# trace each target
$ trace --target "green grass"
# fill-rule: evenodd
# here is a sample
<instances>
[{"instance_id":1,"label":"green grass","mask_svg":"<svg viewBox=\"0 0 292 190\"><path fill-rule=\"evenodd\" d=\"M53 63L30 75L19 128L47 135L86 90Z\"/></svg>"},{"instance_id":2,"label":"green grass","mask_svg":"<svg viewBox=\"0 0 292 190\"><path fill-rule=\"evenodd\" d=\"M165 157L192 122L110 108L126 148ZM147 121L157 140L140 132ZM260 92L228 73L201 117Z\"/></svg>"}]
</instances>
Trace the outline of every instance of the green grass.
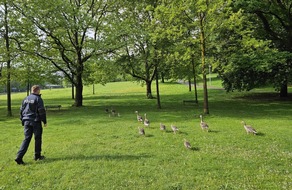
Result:
<instances>
[{"instance_id":1,"label":"green grass","mask_svg":"<svg viewBox=\"0 0 292 190\"><path fill-rule=\"evenodd\" d=\"M160 84L160 90L162 109L157 109L156 99L149 100L145 98L145 88L130 82L109 83L105 86L95 85L96 93L92 94L92 87L84 87L84 106L80 108L72 107L71 89L42 90L44 104L62 104L61 111L51 110L47 111L48 121L48 127L44 128L43 141L43 153L47 158L42 161L33 161L33 155L34 139L24 159L26 166L19 166L13 161L23 138L23 130L17 115L21 100L25 97L25 93L13 94L12 98L14 118L6 118L6 95L0 95L0 189L107 189L163 189L167 190L176 189L269 189L273 190L282 189L292 189L292 146L292 122L291 118L292 112L291 99L279 100L272 89L258 89L251 92L239 93L227 93L223 90L214 88L209 90L209 101L210 115L205 115L204 119L210 126L210 133L204 132L199 127L199 115L203 112L202 101L202 89L199 87L199 105L183 105L181 100L194 98L194 93L188 91L187 85L171 83ZM151 128L145 128L146 136L138 136L138 126L143 126L137 122L135 113L136 109L142 114L146 113L151 123ZM255 136L246 134L241 123L242 120L258 129L259 135ZM110 117L103 110L112 107L120 113L122 117ZM180 130L178 134L173 134L170 130L170 124L175 124ZM193 147L190 151L183 146L183 139L187 139ZM167 131L163 132L159 130L159 122L167 124Z\"/></svg>"}]
</instances>

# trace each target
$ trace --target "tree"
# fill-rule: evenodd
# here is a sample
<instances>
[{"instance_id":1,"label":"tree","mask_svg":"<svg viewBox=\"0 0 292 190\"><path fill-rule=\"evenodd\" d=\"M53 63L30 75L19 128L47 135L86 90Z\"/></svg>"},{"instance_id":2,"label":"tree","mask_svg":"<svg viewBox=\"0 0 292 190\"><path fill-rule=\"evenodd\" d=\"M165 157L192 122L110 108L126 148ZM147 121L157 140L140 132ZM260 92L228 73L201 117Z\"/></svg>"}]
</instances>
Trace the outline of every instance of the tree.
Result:
<instances>
[{"instance_id":1,"label":"tree","mask_svg":"<svg viewBox=\"0 0 292 190\"><path fill-rule=\"evenodd\" d=\"M8 20L8 5L6 1L4 3L4 35L6 51L7 61L6 60L7 66L7 84L6 82L7 88L7 114L8 116L12 116L11 101L11 70L10 72L11 66L11 59L10 48L10 44L9 33L10 35Z\"/></svg>"},{"instance_id":2,"label":"tree","mask_svg":"<svg viewBox=\"0 0 292 190\"><path fill-rule=\"evenodd\" d=\"M12 39L14 37L18 35L20 33L15 29L17 28L15 22L16 18L18 15L14 13L10 6L9 1L3 0L5 1L1 1L0 8L0 16L1 23L0 28L1 42L3 42L4 46L5 47L1 47L0 58L1 62L0 75L0 80L3 76L3 80L5 80L7 96L7 116L12 116L11 99L11 92L12 70L12 61L16 59L18 55L18 53L15 48L15 44Z\"/></svg>"},{"instance_id":3,"label":"tree","mask_svg":"<svg viewBox=\"0 0 292 190\"><path fill-rule=\"evenodd\" d=\"M151 1L147 2L123 2L124 6L122 11L115 17L119 19L120 25L121 26L115 29L121 32L119 43L123 44L123 49L116 53L118 58L117 57L117 62L122 70L133 77L138 81L140 81L146 84L146 97L150 99L153 98L151 85L156 75L156 64L157 64L155 56L155 44L151 40L149 35L152 24L150 23L154 20L153 9L158 1Z\"/></svg>"},{"instance_id":4,"label":"tree","mask_svg":"<svg viewBox=\"0 0 292 190\"><path fill-rule=\"evenodd\" d=\"M120 73L120 71L116 65L114 60L112 60L112 56L107 56L102 57L96 59L98 60L93 60L89 62L88 66L85 68L84 75L85 83L86 85L99 83L103 85L110 81L115 81Z\"/></svg>"},{"instance_id":5,"label":"tree","mask_svg":"<svg viewBox=\"0 0 292 190\"><path fill-rule=\"evenodd\" d=\"M164 1L160 7L160 10L161 18L168 18L163 20L166 27L162 35L166 36L170 39L173 39L174 44L182 48L181 52L186 51L183 53L178 53L178 51L171 56L177 57L176 54L180 55L178 60L188 67L185 68L190 68L190 66L195 69L187 69L193 71L193 76L196 76L195 70L197 69L192 66L200 65L194 63L194 56L199 55L201 62L200 66L203 77L204 105L204 113L209 115L208 93L206 73L208 68L211 63L206 63L212 56L210 50L214 42L213 37L223 21L222 18L224 18L226 5L228 5L229 1L217 0L188 0L183 2L178 0L179 1ZM185 74L185 76L190 76L181 72L177 72L180 74ZM179 68L183 68L180 64ZM187 60L188 64L185 64Z\"/></svg>"},{"instance_id":6,"label":"tree","mask_svg":"<svg viewBox=\"0 0 292 190\"><path fill-rule=\"evenodd\" d=\"M0 51L0 58L1 62L0 75L1 82L6 86L7 100L7 116L12 116L12 110L11 106L12 100L11 98L12 84L17 82L18 85L26 85L29 77L31 82L35 81L39 82L44 78L50 75L40 75L40 73L46 74L41 70L41 66L36 64L30 67L31 71L38 70L38 72L32 72L28 73L28 70L23 68L30 66L32 58L28 55L25 55L17 49L17 44L22 43L19 40L23 34L22 31L22 27L23 21L21 24L21 17L13 8L10 1L3 0L5 1L1 1L0 8L0 16L1 22L0 29L1 41L3 45ZM45 69L47 71L51 70Z\"/></svg>"},{"instance_id":7,"label":"tree","mask_svg":"<svg viewBox=\"0 0 292 190\"><path fill-rule=\"evenodd\" d=\"M273 84L275 89L279 91L282 98L288 96L288 83L291 82L292 56L292 15L291 10L292 2L288 1L277 1L273 0L261 1L250 1L237 1L232 5L233 13L229 23L221 33L220 38L226 39L224 44L219 48L223 56L229 55L229 60L225 59L221 55L221 63L218 68L220 74L223 79L226 90L249 90L267 84Z\"/></svg>"},{"instance_id":8,"label":"tree","mask_svg":"<svg viewBox=\"0 0 292 190\"><path fill-rule=\"evenodd\" d=\"M52 64L68 78L75 87L75 101L74 105L78 107L83 105L83 98L82 94L83 90L83 77L86 64L89 61L112 51L115 47L110 41L108 30L110 27L109 20L106 20L107 16L114 10L114 3L110 1L93 0L89 1L75 0L77 1L65 0L48 1L46 0L38 0L33 2L29 1L24 2L22 1L17 1L13 2L15 9L21 13L24 18L35 26L35 30L33 30L33 38L27 39L28 43L21 46L22 49L43 59Z\"/></svg>"},{"instance_id":9,"label":"tree","mask_svg":"<svg viewBox=\"0 0 292 190\"><path fill-rule=\"evenodd\" d=\"M125 73L129 74L137 80L146 83L146 98L153 98L151 85L155 77L156 87L157 107L161 110L161 106L159 90L159 74L163 80L168 73L169 69L166 63L166 58L169 53L169 46L173 45L171 40L160 34L165 29L162 20L163 20L159 15L159 8L162 2L158 0L146 1L133 4L132 2L123 10L121 18L121 23L124 23L123 28L124 31L126 27L128 32L122 35L121 41L125 44L125 48L119 56L118 62Z\"/></svg>"},{"instance_id":10,"label":"tree","mask_svg":"<svg viewBox=\"0 0 292 190\"><path fill-rule=\"evenodd\" d=\"M195 96L195 101L198 101L196 84L197 72L199 64L197 60L198 60L199 55L197 51L199 48L199 42L196 38L195 32L196 28L193 24L193 22L189 22L189 18L186 17L185 11L189 9L190 6L185 4L187 2L175 1L164 1L159 5L158 5L155 11L155 17L156 19L154 27L151 31L151 37L153 41L158 42L160 51L163 56L163 61L159 65L162 78L166 76L168 78L183 80L189 80L189 88L191 92L191 81L193 77L194 82Z\"/></svg>"}]
</instances>

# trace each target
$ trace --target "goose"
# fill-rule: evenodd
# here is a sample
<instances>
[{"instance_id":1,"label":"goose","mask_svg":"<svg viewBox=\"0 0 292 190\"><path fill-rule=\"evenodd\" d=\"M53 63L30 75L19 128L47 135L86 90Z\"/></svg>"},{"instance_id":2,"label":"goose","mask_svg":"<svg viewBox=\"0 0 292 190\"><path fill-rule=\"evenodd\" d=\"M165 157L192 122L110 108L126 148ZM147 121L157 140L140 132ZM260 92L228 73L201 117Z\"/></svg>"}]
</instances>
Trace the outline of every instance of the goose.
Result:
<instances>
[{"instance_id":1,"label":"goose","mask_svg":"<svg viewBox=\"0 0 292 190\"><path fill-rule=\"evenodd\" d=\"M144 128L142 128L138 127L139 131L140 136L141 135L145 135L145 133Z\"/></svg>"},{"instance_id":2,"label":"goose","mask_svg":"<svg viewBox=\"0 0 292 190\"><path fill-rule=\"evenodd\" d=\"M243 124L245 129L247 133L247 134L252 133L255 135L257 134L257 131L250 125L246 125L246 124L243 120L241 123Z\"/></svg>"},{"instance_id":3,"label":"goose","mask_svg":"<svg viewBox=\"0 0 292 190\"><path fill-rule=\"evenodd\" d=\"M166 130L166 126L164 124L160 123L160 130L164 130L162 131Z\"/></svg>"},{"instance_id":4,"label":"goose","mask_svg":"<svg viewBox=\"0 0 292 190\"><path fill-rule=\"evenodd\" d=\"M200 125L202 129L202 130L206 130L208 132L209 131L209 127L207 123L205 122L203 122L203 117L204 116L200 115L200 120L201 118Z\"/></svg>"},{"instance_id":5,"label":"goose","mask_svg":"<svg viewBox=\"0 0 292 190\"><path fill-rule=\"evenodd\" d=\"M150 126L150 122L146 117L146 112L144 115L144 124L147 128L148 127Z\"/></svg>"},{"instance_id":6,"label":"goose","mask_svg":"<svg viewBox=\"0 0 292 190\"><path fill-rule=\"evenodd\" d=\"M191 145L185 138L184 140L184 145L187 149L191 149Z\"/></svg>"},{"instance_id":7,"label":"goose","mask_svg":"<svg viewBox=\"0 0 292 190\"><path fill-rule=\"evenodd\" d=\"M117 111L112 108L111 111L112 116L115 116L116 112Z\"/></svg>"},{"instance_id":8,"label":"goose","mask_svg":"<svg viewBox=\"0 0 292 190\"><path fill-rule=\"evenodd\" d=\"M143 122L143 120L142 116L139 115L138 111L135 111L135 112L137 115L137 121L139 122Z\"/></svg>"},{"instance_id":9,"label":"goose","mask_svg":"<svg viewBox=\"0 0 292 190\"><path fill-rule=\"evenodd\" d=\"M171 124L171 128L173 131L175 135L176 133L179 129L175 126Z\"/></svg>"}]
</instances>

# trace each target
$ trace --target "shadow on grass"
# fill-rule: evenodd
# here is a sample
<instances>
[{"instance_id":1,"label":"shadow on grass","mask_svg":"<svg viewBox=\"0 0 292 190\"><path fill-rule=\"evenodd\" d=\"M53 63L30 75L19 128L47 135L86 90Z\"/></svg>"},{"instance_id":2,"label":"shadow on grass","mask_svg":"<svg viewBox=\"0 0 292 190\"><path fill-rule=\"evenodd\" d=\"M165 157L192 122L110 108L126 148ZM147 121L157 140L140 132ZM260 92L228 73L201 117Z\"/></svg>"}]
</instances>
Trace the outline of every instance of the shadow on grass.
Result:
<instances>
[{"instance_id":1,"label":"shadow on grass","mask_svg":"<svg viewBox=\"0 0 292 190\"><path fill-rule=\"evenodd\" d=\"M144 135L140 135L136 136L139 138L144 137L148 138L153 137L155 136L151 134L146 134Z\"/></svg>"},{"instance_id":2,"label":"shadow on grass","mask_svg":"<svg viewBox=\"0 0 292 190\"><path fill-rule=\"evenodd\" d=\"M188 135L188 133L187 132L179 131L175 133L173 131L169 130L164 130L166 131L161 131L162 133L166 133L176 135Z\"/></svg>"},{"instance_id":3,"label":"shadow on grass","mask_svg":"<svg viewBox=\"0 0 292 190\"><path fill-rule=\"evenodd\" d=\"M176 132L177 133L173 135L188 135L188 133L183 131L180 131Z\"/></svg>"},{"instance_id":4,"label":"shadow on grass","mask_svg":"<svg viewBox=\"0 0 292 190\"><path fill-rule=\"evenodd\" d=\"M152 156L150 155L93 155L89 156L81 155L73 155L71 156L67 156L55 158L47 158L41 162L51 163L49 162L64 161L66 161L83 160L135 160L143 158L148 158Z\"/></svg>"},{"instance_id":5,"label":"shadow on grass","mask_svg":"<svg viewBox=\"0 0 292 190\"><path fill-rule=\"evenodd\" d=\"M163 132L168 133L173 133L174 135L174 132L170 130L166 130Z\"/></svg>"},{"instance_id":6,"label":"shadow on grass","mask_svg":"<svg viewBox=\"0 0 292 190\"><path fill-rule=\"evenodd\" d=\"M258 136L262 137L265 136L265 133L259 132L255 133L257 134L252 134L250 133L246 135L250 136L254 136L254 137Z\"/></svg>"},{"instance_id":7,"label":"shadow on grass","mask_svg":"<svg viewBox=\"0 0 292 190\"><path fill-rule=\"evenodd\" d=\"M155 99L146 99L144 94L125 94L104 96L84 96L84 106L76 108L71 106L67 107L68 103L74 103L70 98L65 99L61 97L49 99L45 100L47 104L54 103L61 104L66 110L60 112L56 111L48 113L54 115L70 114L85 117L83 113L86 112L86 116L89 117L104 112L104 109L113 107L115 109L123 116L132 113L137 110L143 112L148 112L159 115L164 121L169 120L174 120L179 123L191 117L198 117L203 111L202 91L200 89L199 94L199 103L195 105L184 105L182 101L186 99L193 99L193 93L186 92L181 94L166 94L161 96L161 101L162 109L153 109L157 104ZM282 117L292 113L291 105L292 95L284 99L279 97L277 93L267 92L229 93L222 92L222 90L210 89L209 93L210 113L216 115L223 117L232 117L236 119L244 117L251 117L251 115L255 118L263 118L272 113L277 117Z\"/></svg>"},{"instance_id":8,"label":"shadow on grass","mask_svg":"<svg viewBox=\"0 0 292 190\"><path fill-rule=\"evenodd\" d=\"M287 102L292 101L292 97L291 95L286 97L281 97L280 98L279 93L273 92L262 92L258 93L254 93L242 95L236 98L243 99L250 101L289 101Z\"/></svg>"},{"instance_id":9,"label":"shadow on grass","mask_svg":"<svg viewBox=\"0 0 292 190\"><path fill-rule=\"evenodd\" d=\"M265 136L265 133L259 132L255 135L258 136Z\"/></svg>"},{"instance_id":10,"label":"shadow on grass","mask_svg":"<svg viewBox=\"0 0 292 190\"><path fill-rule=\"evenodd\" d=\"M190 150L195 151L199 151L201 149L198 147L193 147L191 148L190 149Z\"/></svg>"},{"instance_id":11,"label":"shadow on grass","mask_svg":"<svg viewBox=\"0 0 292 190\"><path fill-rule=\"evenodd\" d=\"M221 131L217 130L209 130L208 133L219 133Z\"/></svg>"}]
</instances>

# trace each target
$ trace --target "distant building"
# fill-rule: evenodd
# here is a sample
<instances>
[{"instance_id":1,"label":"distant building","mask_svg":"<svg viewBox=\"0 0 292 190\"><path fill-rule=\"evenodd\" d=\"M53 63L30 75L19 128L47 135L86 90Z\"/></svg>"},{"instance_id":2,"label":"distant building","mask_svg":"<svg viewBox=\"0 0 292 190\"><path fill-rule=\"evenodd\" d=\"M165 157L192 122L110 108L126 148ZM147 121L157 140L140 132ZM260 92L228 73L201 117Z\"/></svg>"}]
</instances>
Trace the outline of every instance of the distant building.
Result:
<instances>
[{"instance_id":1,"label":"distant building","mask_svg":"<svg viewBox=\"0 0 292 190\"><path fill-rule=\"evenodd\" d=\"M44 86L46 87L44 88L50 89L61 88L65 88L61 85L48 84Z\"/></svg>"}]
</instances>

